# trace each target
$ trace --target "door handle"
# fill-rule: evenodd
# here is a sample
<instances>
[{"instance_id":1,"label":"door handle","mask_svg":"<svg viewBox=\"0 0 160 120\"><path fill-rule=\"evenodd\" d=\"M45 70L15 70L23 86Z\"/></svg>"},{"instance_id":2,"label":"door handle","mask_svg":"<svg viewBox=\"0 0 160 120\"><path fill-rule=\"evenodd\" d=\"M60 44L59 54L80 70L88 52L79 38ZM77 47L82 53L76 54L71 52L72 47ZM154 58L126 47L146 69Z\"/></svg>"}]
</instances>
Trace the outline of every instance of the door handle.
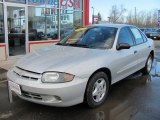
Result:
<instances>
[{"instance_id":1,"label":"door handle","mask_svg":"<svg viewBox=\"0 0 160 120\"><path fill-rule=\"evenodd\" d=\"M134 54L138 53L137 49L136 51L135 49Z\"/></svg>"}]
</instances>

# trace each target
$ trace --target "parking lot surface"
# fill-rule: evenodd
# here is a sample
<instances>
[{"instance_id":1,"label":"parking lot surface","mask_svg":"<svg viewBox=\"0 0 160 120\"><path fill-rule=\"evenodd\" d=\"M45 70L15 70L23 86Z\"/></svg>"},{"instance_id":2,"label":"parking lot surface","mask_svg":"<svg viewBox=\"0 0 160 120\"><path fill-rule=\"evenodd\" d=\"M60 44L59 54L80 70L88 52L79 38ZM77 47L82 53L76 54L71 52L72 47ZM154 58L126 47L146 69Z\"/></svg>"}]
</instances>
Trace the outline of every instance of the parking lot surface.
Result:
<instances>
[{"instance_id":1,"label":"parking lot surface","mask_svg":"<svg viewBox=\"0 0 160 120\"><path fill-rule=\"evenodd\" d=\"M115 84L111 87L108 98L104 104L98 108L92 109L87 108L84 104L80 104L75 106L64 108L60 108L45 106L37 104L32 103L22 100L15 95L14 95L12 104L9 103L7 86L6 82L0 82L0 120L6 119L7 120L160 120L160 92L159 94L160 88L160 69L159 65L160 59L160 47L156 47L156 52L155 59L152 70L151 75L143 75L140 71Z\"/></svg>"}]
</instances>

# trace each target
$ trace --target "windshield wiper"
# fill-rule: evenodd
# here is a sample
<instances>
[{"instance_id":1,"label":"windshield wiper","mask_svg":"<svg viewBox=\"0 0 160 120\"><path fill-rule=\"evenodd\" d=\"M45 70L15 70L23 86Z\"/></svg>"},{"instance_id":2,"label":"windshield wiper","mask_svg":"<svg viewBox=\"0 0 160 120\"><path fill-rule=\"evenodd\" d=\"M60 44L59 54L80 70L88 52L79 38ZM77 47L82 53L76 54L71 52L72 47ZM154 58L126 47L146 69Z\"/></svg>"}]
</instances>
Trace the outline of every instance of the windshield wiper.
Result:
<instances>
[{"instance_id":1,"label":"windshield wiper","mask_svg":"<svg viewBox=\"0 0 160 120\"><path fill-rule=\"evenodd\" d=\"M56 45L68 46L79 47L87 48L91 48L92 46L87 45L83 44L72 43L74 44L68 43L63 44L61 43L57 43Z\"/></svg>"},{"instance_id":2,"label":"windshield wiper","mask_svg":"<svg viewBox=\"0 0 160 120\"><path fill-rule=\"evenodd\" d=\"M80 44L66 44L69 46L79 47L90 48L88 45Z\"/></svg>"}]
</instances>

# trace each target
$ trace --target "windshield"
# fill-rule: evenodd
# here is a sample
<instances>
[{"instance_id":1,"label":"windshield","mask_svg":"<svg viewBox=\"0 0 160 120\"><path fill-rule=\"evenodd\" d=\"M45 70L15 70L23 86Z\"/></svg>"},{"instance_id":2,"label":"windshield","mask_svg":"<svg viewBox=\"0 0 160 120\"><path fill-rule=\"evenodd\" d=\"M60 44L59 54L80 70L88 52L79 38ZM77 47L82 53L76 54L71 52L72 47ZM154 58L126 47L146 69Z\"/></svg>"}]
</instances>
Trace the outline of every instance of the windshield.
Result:
<instances>
[{"instance_id":1,"label":"windshield","mask_svg":"<svg viewBox=\"0 0 160 120\"><path fill-rule=\"evenodd\" d=\"M111 27L91 27L89 28L81 28L74 31L69 37L64 39L59 43L57 44L59 45L72 46L77 47L81 47L94 48L94 49L98 48L103 49L101 48L108 49L112 48L113 42L114 42L117 31L117 28Z\"/></svg>"}]
</instances>

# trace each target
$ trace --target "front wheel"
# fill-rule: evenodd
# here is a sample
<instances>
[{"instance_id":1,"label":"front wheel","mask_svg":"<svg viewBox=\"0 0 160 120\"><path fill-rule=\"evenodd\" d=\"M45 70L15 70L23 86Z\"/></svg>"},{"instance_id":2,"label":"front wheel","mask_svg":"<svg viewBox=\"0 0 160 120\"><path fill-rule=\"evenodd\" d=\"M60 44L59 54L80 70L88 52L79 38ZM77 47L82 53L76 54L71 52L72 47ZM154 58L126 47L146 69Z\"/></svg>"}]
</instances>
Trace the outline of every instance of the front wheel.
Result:
<instances>
[{"instance_id":1,"label":"front wheel","mask_svg":"<svg viewBox=\"0 0 160 120\"><path fill-rule=\"evenodd\" d=\"M144 68L143 67L142 71L144 74L149 74L152 68L153 60L153 56L150 54L146 62L146 64Z\"/></svg>"},{"instance_id":2,"label":"front wheel","mask_svg":"<svg viewBox=\"0 0 160 120\"><path fill-rule=\"evenodd\" d=\"M85 98L85 104L86 102L88 106L92 108L96 107L102 104L102 102L103 104L107 96L109 88L109 83L108 76L103 72L99 72L95 74L94 74L92 78L90 79L86 89Z\"/></svg>"}]
</instances>

